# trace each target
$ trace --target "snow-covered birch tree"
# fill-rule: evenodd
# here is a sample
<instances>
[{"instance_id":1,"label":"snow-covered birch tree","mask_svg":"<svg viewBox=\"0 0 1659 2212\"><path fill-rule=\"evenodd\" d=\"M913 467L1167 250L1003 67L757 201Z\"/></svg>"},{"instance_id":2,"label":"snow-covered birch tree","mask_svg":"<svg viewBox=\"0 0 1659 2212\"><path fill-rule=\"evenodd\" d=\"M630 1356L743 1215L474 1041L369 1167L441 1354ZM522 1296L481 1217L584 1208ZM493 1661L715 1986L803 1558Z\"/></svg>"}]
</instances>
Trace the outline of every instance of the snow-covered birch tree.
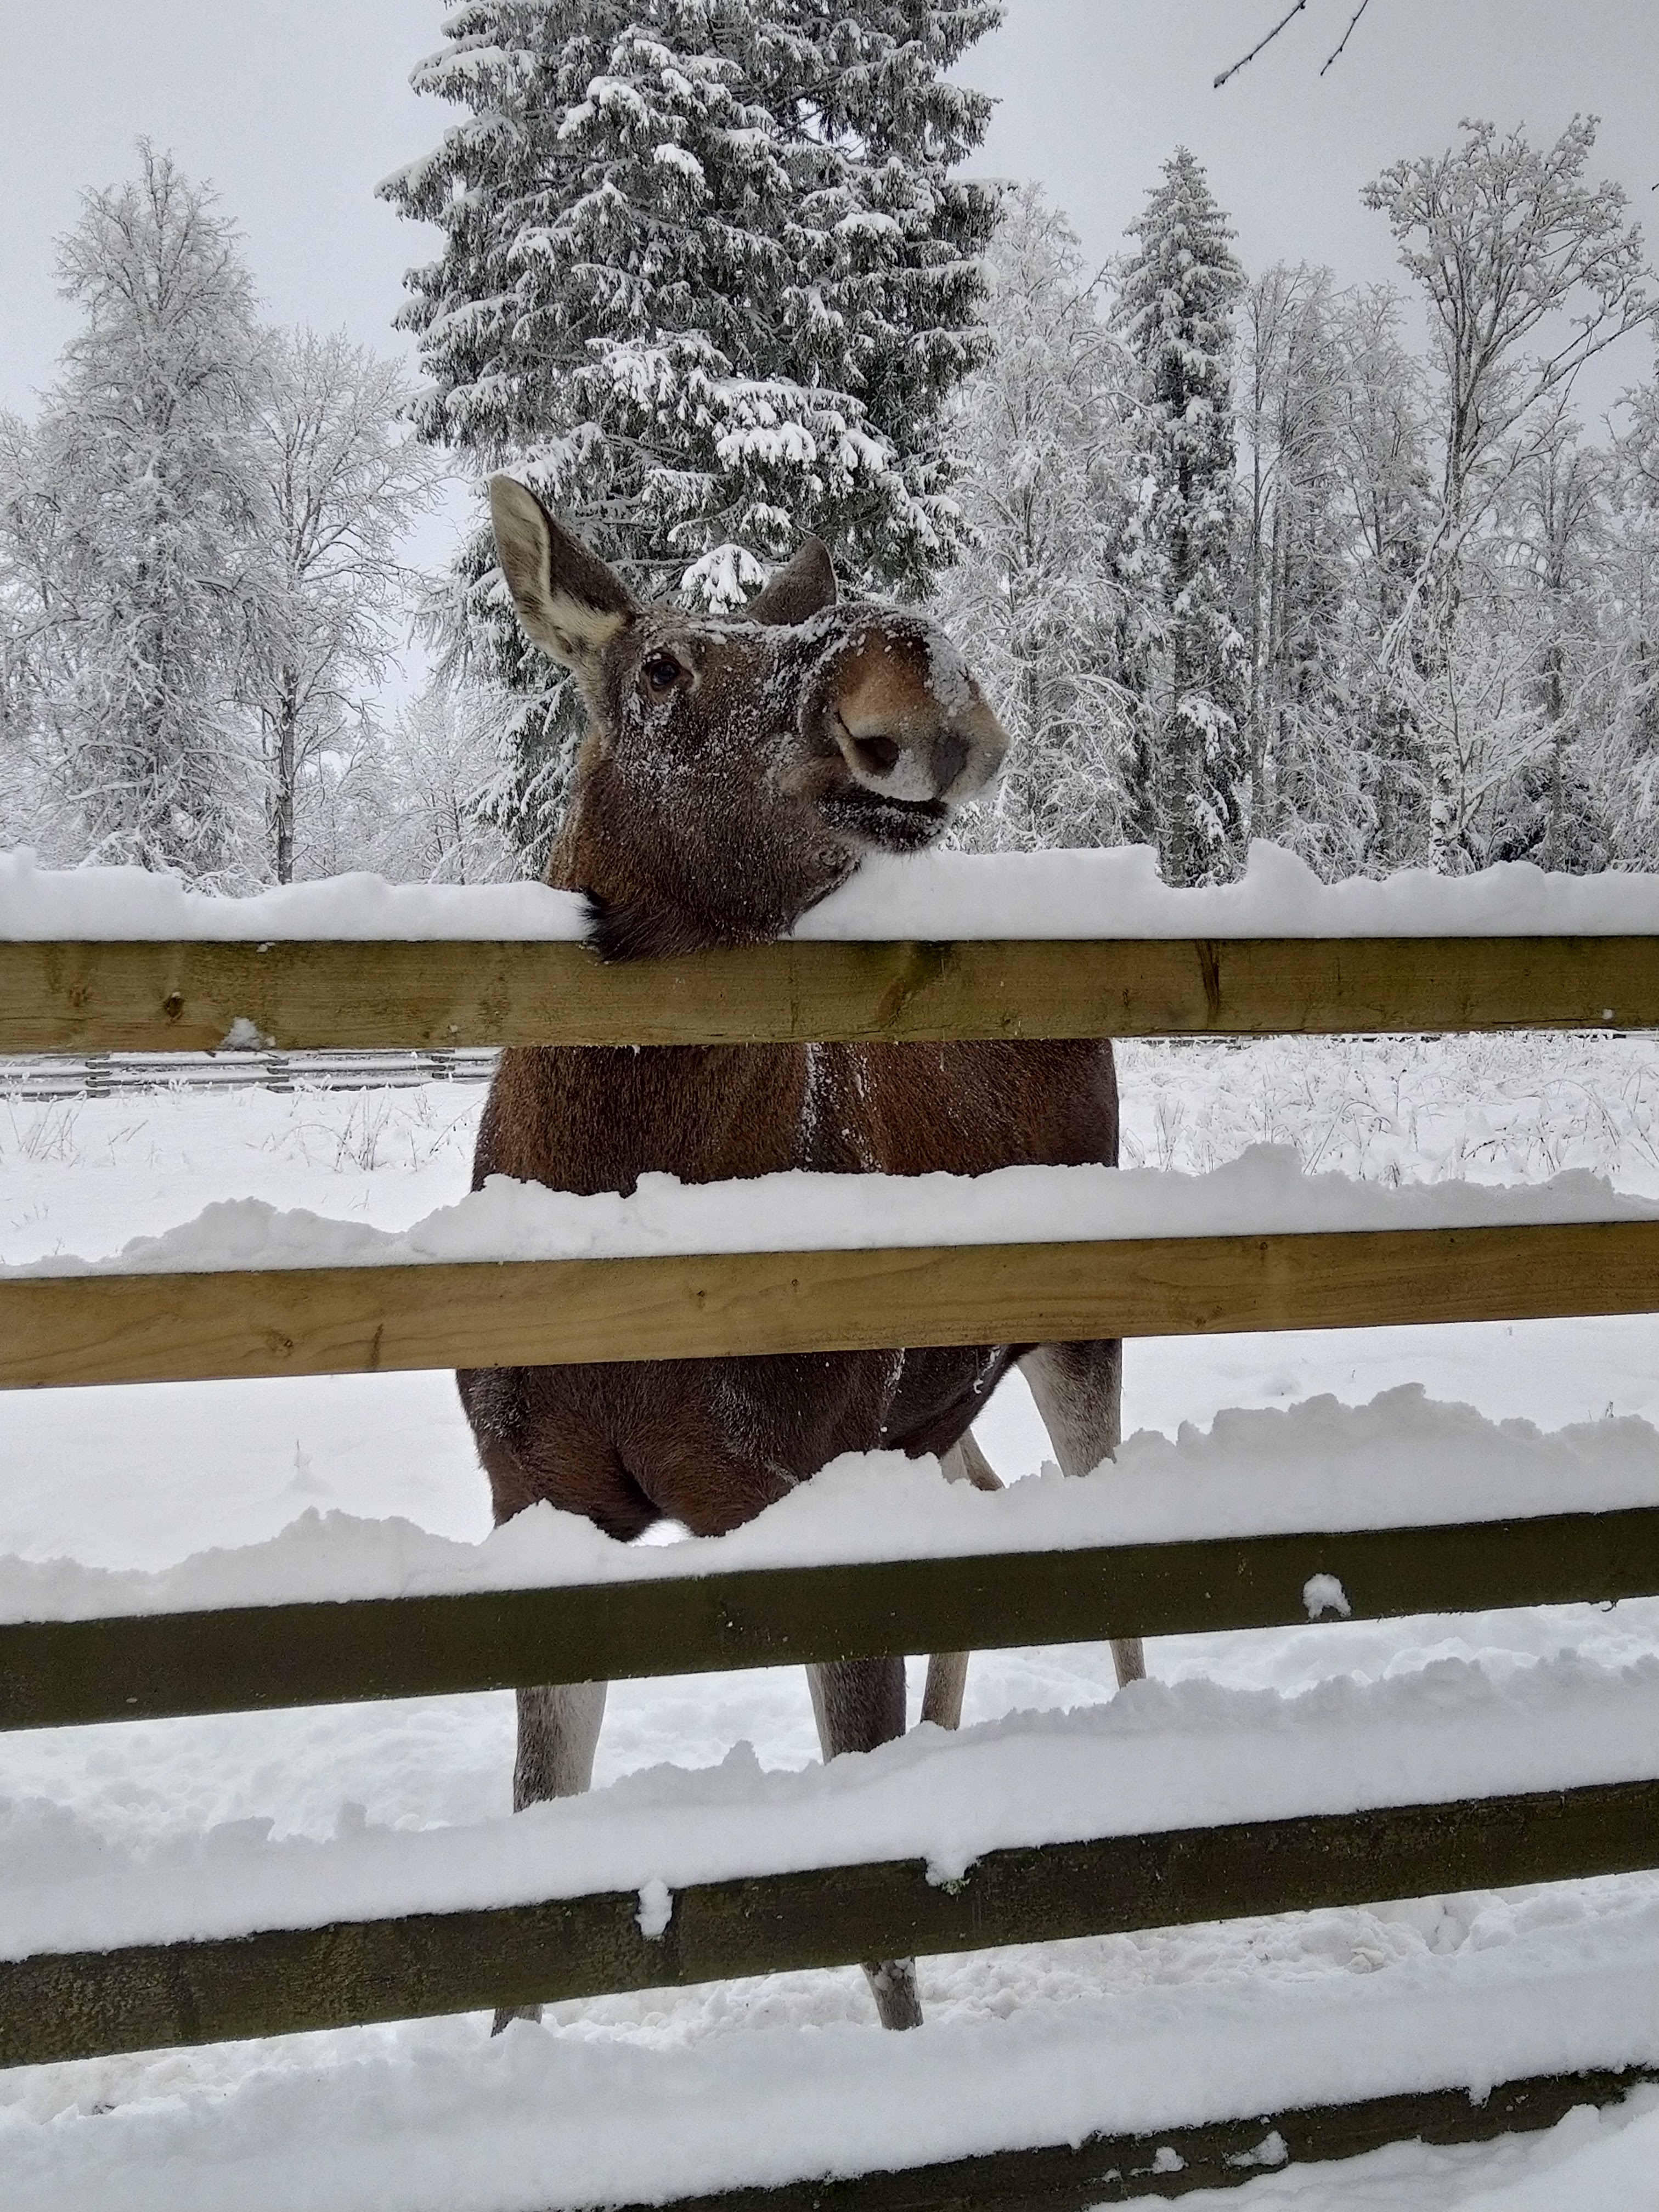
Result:
<instances>
[{"instance_id":1,"label":"snow-covered birch tree","mask_svg":"<svg viewBox=\"0 0 1659 2212\"><path fill-rule=\"evenodd\" d=\"M1233 234L1194 155L1178 147L1131 232L1139 245L1120 265L1115 321L1139 364L1133 482L1142 633L1136 650L1139 734L1131 798L1139 809L1141 833L1155 839L1167 881L1182 886L1225 879L1241 860L1249 766L1243 728L1245 659L1236 617L1235 546L1237 495L1232 398L1233 311L1244 280L1229 243Z\"/></svg>"},{"instance_id":2,"label":"snow-covered birch tree","mask_svg":"<svg viewBox=\"0 0 1659 2212\"><path fill-rule=\"evenodd\" d=\"M1510 561L1528 656L1532 726L1519 768L1499 798L1492 857L1530 860L1547 868L1585 872L1606 866L1610 839L1586 757L1595 747L1587 724L1589 703L1601 690L1603 639L1595 587L1605 548L1607 468L1603 457L1584 445L1577 422L1565 417L1520 468L1511 486Z\"/></svg>"},{"instance_id":3,"label":"snow-covered birch tree","mask_svg":"<svg viewBox=\"0 0 1659 2212\"><path fill-rule=\"evenodd\" d=\"M465 883L499 880L516 874L521 861L507 838L479 813L478 799L489 776L496 734L489 696L476 686L456 685L435 675L400 711L389 734L386 765L386 822L374 851L374 865L388 874L407 879Z\"/></svg>"},{"instance_id":4,"label":"snow-covered birch tree","mask_svg":"<svg viewBox=\"0 0 1659 2212\"><path fill-rule=\"evenodd\" d=\"M1553 146L1535 150L1519 128L1501 137L1490 122L1465 122L1463 143L1440 155L1395 163L1361 193L1364 204L1384 214L1399 245L1401 263L1426 292L1440 404L1441 508L1431 551L1443 586L1454 597L1462 543L1533 445L1516 435L1543 410L1557 417L1584 364L1651 317L1639 225L1627 222L1628 198L1617 182L1587 183L1584 173L1595 141L1595 118L1576 115Z\"/></svg>"},{"instance_id":5,"label":"snow-covered birch tree","mask_svg":"<svg viewBox=\"0 0 1659 2212\"><path fill-rule=\"evenodd\" d=\"M1431 777L1419 713L1424 617L1413 592L1431 528L1433 514L1422 367L1401 339L1400 296L1389 286L1370 286L1343 295L1338 308L1345 364L1336 459L1352 532L1343 614L1356 743L1368 805L1367 871L1381 874L1428 860Z\"/></svg>"},{"instance_id":6,"label":"snow-covered birch tree","mask_svg":"<svg viewBox=\"0 0 1659 2212\"><path fill-rule=\"evenodd\" d=\"M57 589L63 519L59 505L45 495L40 444L33 426L9 411L0 411L0 845L32 842L52 861L79 856L72 838L66 852L48 805L48 772L52 751L46 738L54 684L65 660L59 641L63 605Z\"/></svg>"},{"instance_id":7,"label":"snow-covered birch tree","mask_svg":"<svg viewBox=\"0 0 1659 2212\"><path fill-rule=\"evenodd\" d=\"M219 883L241 880L254 781L236 694L271 588L262 532L265 495L252 435L261 344L253 290L234 225L216 211L215 196L145 143L137 179L85 196L81 220L58 245L58 276L83 319L64 352L63 374L27 439L12 436L1 557L14 618L13 736L24 746L47 840L93 860L135 862Z\"/></svg>"},{"instance_id":8,"label":"snow-covered birch tree","mask_svg":"<svg viewBox=\"0 0 1659 2212\"><path fill-rule=\"evenodd\" d=\"M494 466L513 464L642 590L721 607L739 604L805 530L823 537L850 584L921 594L960 541L939 426L945 394L982 357L978 259L994 222L996 192L951 173L983 137L990 104L945 74L1001 13L994 0L470 0L447 18L445 46L415 71L415 85L465 110L434 150L381 187L400 210L444 233L439 258L411 274L404 324L418 334L431 386L416 416L422 434ZM501 798L527 844L538 848L556 817L574 719L544 662L525 654L483 536L463 564L471 645L486 668L521 693Z\"/></svg>"},{"instance_id":9,"label":"snow-covered birch tree","mask_svg":"<svg viewBox=\"0 0 1659 2212\"><path fill-rule=\"evenodd\" d=\"M1354 558L1354 526L1345 504L1340 451L1349 362L1331 271L1280 264L1263 273L1243 295L1238 416L1244 448L1244 551L1237 568L1249 671L1248 714L1251 833L1288 846L1329 878L1363 866L1371 815L1356 738L1346 619Z\"/></svg>"},{"instance_id":10,"label":"snow-covered birch tree","mask_svg":"<svg viewBox=\"0 0 1659 2212\"><path fill-rule=\"evenodd\" d=\"M1652 870L1659 867L1659 366L1651 377L1626 395L1628 419L1605 464L1609 508L1594 583L1604 646L1601 694L1585 714L1586 746L1596 758L1613 865Z\"/></svg>"},{"instance_id":11,"label":"snow-covered birch tree","mask_svg":"<svg viewBox=\"0 0 1659 2212\"><path fill-rule=\"evenodd\" d=\"M974 847L1085 846L1121 842L1128 701L1118 671L1125 597L1116 569L1123 543L1126 434L1131 362L1106 327L1073 228L1034 184L1011 195L987 259L988 361L958 389L949 418L960 501L972 545L943 576L934 601L945 623L973 647L975 668L1015 742L994 802L963 817L961 841Z\"/></svg>"},{"instance_id":12,"label":"snow-covered birch tree","mask_svg":"<svg viewBox=\"0 0 1659 2212\"><path fill-rule=\"evenodd\" d=\"M398 368L339 336L299 331L269 333L257 422L256 457L264 482L273 592L248 671L244 693L261 729L270 871L279 883L294 878L299 791L306 773L369 711L369 693L386 676L409 625L416 580L402 558L407 532L432 501L442 465L429 447L410 437L404 419L409 398Z\"/></svg>"},{"instance_id":13,"label":"snow-covered birch tree","mask_svg":"<svg viewBox=\"0 0 1659 2212\"><path fill-rule=\"evenodd\" d=\"M1585 180L1596 131L1594 118L1576 117L1553 146L1536 150L1518 129L1502 137L1489 122L1465 123L1463 143L1441 155L1395 163L1364 189L1364 203L1387 216L1405 267L1426 294L1437 407L1440 473L1438 510L1390 651L1399 648L1407 615L1426 602L1433 633L1420 706L1431 759L1430 858L1453 872L1482 865L1494 791L1519 769L1536 735L1516 712L1510 655L1490 628L1470 634L1463 621L1474 538L1497 514L1514 478L1537 462L1562 422L1576 380L1587 362L1651 317L1639 228L1627 220L1627 198L1617 183Z\"/></svg>"}]
</instances>

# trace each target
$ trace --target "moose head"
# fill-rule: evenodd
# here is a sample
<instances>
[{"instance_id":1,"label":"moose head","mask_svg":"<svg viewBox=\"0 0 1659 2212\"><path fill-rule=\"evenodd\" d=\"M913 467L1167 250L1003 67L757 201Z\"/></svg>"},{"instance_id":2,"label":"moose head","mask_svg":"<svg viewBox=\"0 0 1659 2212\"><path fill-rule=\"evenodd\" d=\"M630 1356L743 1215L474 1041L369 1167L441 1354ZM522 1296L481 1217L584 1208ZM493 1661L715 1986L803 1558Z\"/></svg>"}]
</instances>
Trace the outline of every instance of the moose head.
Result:
<instances>
[{"instance_id":1,"label":"moose head","mask_svg":"<svg viewBox=\"0 0 1659 2212\"><path fill-rule=\"evenodd\" d=\"M527 637L577 676L587 709L589 734L579 758L570 811L550 864L548 881L586 894L593 913L592 940L606 957L667 957L705 947L775 939L874 851L914 854L937 841L959 806L994 781L1009 741L957 650L936 625L916 614L870 602L841 602L828 550L812 537L741 613L718 615L638 602L622 579L514 478L496 475L489 488L499 561Z\"/></svg>"}]
</instances>

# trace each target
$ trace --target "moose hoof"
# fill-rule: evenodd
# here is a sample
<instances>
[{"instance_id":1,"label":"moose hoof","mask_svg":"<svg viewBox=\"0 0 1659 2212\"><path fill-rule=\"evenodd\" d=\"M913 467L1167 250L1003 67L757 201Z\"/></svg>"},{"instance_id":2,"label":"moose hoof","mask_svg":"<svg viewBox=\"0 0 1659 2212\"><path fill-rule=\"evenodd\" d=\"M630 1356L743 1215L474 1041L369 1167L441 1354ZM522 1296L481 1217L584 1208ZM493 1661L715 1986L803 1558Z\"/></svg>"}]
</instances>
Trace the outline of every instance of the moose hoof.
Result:
<instances>
[{"instance_id":1,"label":"moose hoof","mask_svg":"<svg viewBox=\"0 0 1659 2212\"><path fill-rule=\"evenodd\" d=\"M908 1960L866 1964L864 1969L872 1994L882 2027L891 2030L909 2029L921 2025L923 2016L917 1989L914 1961Z\"/></svg>"},{"instance_id":2,"label":"moose hoof","mask_svg":"<svg viewBox=\"0 0 1659 2212\"><path fill-rule=\"evenodd\" d=\"M539 2023L542 2014L542 2008L538 2003L526 2006L498 2008L495 2013L490 2031L492 2038L501 2035L512 2021L521 2020Z\"/></svg>"}]
</instances>

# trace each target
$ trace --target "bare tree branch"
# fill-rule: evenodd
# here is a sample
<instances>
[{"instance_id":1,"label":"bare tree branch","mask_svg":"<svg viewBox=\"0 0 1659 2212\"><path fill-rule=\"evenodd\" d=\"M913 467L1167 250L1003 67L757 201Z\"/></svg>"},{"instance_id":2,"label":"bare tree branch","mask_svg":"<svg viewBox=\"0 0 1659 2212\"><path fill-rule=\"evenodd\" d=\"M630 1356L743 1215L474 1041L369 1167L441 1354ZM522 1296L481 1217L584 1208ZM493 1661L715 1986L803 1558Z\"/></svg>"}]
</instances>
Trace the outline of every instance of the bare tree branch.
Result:
<instances>
[{"instance_id":1,"label":"bare tree branch","mask_svg":"<svg viewBox=\"0 0 1659 2212\"><path fill-rule=\"evenodd\" d=\"M1254 47L1239 60L1224 70L1213 79L1212 88L1219 89L1251 62L1279 35L1297 15L1304 11L1308 0L1296 0L1294 3Z\"/></svg>"},{"instance_id":2,"label":"bare tree branch","mask_svg":"<svg viewBox=\"0 0 1659 2212\"><path fill-rule=\"evenodd\" d=\"M1370 0L1358 0L1358 3L1338 45L1322 64L1319 74L1322 78L1346 49L1353 32L1370 4Z\"/></svg>"},{"instance_id":3,"label":"bare tree branch","mask_svg":"<svg viewBox=\"0 0 1659 2212\"><path fill-rule=\"evenodd\" d=\"M1295 0L1295 3L1273 26L1249 52L1214 77L1212 88L1220 89L1279 36L1297 15L1304 11L1308 0ZM1370 0L1359 0L1340 42L1322 64L1319 75L1322 77L1341 55L1370 3Z\"/></svg>"}]
</instances>

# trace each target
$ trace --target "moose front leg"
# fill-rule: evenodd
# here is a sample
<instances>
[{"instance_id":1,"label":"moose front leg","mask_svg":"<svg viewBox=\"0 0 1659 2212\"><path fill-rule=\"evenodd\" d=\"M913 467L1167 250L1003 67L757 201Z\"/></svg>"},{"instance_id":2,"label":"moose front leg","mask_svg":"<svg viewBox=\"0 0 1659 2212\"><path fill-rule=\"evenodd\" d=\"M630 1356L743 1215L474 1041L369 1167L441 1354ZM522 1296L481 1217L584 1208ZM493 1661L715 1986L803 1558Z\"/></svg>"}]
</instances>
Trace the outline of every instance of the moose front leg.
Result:
<instances>
[{"instance_id":1,"label":"moose front leg","mask_svg":"<svg viewBox=\"0 0 1659 2212\"><path fill-rule=\"evenodd\" d=\"M807 1674L822 1750L826 1761L845 1752L867 1752L904 1734L906 1721L905 1662L902 1656L828 1662L807 1667ZM922 2017L913 1960L867 1962L864 1968L883 2027L902 2029L921 2026Z\"/></svg>"},{"instance_id":2,"label":"moose front leg","mask_svg":"<svg viewBox=\"0 0 1659 2212\"><path fill-rule=\"evenodd\" d=\"M1121 1439L1121 1342L1115 1340L1043 1345L1025 1355L1020 1363L1065 1475L1087 1475L1114 1455ZM1112 1639L1111 1647L1119 1686L1145 1677L1143 1644L1138 1637Z\"/></svg>"},{"instance_id":3,"label":"moose front leg","mask_svg":"<svg viewBox=\"0 0 1659 2212\"><path fill-rule=\"evenodd\" d=\"M606 1701L608 1684L601 1681L519 1688L517 1692L517 1748L514 1776L514 1809L516 1813L538 1802L585 1793L589 1788ZM500 2034L512 2019L539 2020L542 2008L535 2004L496 2010L491 2034Z\"/></svg>"}]
</instances>

